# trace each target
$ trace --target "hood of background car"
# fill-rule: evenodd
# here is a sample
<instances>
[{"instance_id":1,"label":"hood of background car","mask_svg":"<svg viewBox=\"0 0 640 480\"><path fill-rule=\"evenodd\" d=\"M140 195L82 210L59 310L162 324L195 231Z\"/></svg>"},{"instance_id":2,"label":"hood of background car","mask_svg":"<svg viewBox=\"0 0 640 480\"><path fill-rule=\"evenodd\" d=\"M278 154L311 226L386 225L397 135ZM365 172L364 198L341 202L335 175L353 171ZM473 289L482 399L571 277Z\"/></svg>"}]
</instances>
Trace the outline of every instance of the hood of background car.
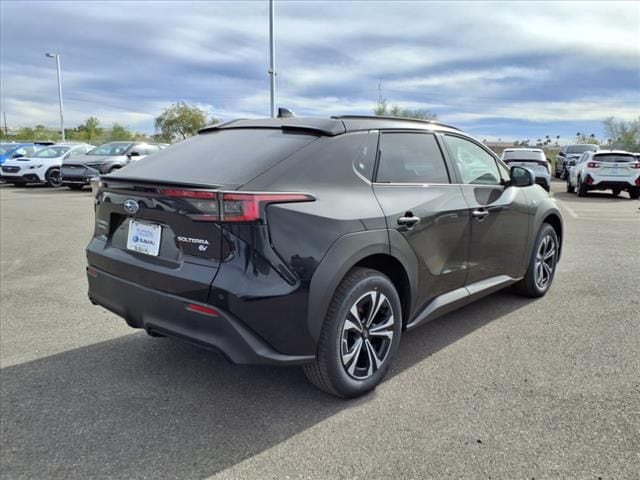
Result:
<instances>
[{"instance_id":1,"label":"hood of background car","mask_svg":"<svg viewBox=\"0 0 640 480\"><path fill-rule=\"evenodd\" d=\"M105 163L109 161L116 160L121 160L127 157L122 155L77 155L69 157L67 160L63 161L65 165L75 164L76 165L93 165Z\"/></svg>"}]
</instances>

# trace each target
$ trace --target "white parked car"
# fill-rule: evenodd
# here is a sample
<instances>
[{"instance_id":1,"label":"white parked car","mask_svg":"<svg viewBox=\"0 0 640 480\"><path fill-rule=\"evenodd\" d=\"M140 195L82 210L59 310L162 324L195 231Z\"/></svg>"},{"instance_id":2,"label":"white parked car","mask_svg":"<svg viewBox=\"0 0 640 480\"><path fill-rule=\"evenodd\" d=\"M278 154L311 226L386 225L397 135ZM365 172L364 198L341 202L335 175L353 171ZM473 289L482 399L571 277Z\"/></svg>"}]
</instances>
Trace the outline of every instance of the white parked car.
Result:
<instances>
[{"instance_id":1,"label":"white parked car","mask_svg":"<svg viewBox=\"0 0 640 480\"><path fill-rule=\"evenodd\" d=\"M594 152L585 152L577 162L575 166L571 168L567 177L567 192L572 193L577 190L578 196L583 197L591 190L611 190L615 196L623 190L627 191L631 199L638 199L640 195L640 161L631 152L612 150L599 150Z\"/></svg>"},{"instance_id":2,"label":"white parked car","mask_svg":"<svg viewBox=\"0 0 640 480\"><path fill-rule=\"evenodd\" d=\"M2 179L9 183L17 184L38 183L46 183L52 187L56 187L61 186L60 170L63 160L73 155L81 155L94 148L92 145L81 143L63 143L49 146L40 149L30 156L7 160L2 166Z\"/></svg>"},{"instance_id":3,"label":"white parked car","mask_svg":"<svg viewBox=\"0 0 640 480\"><path fill-rule=\"evenodd\" d=\"M551 168L542 149L533 148L509 148L504 150L501 157L504 162L510 166L521 166L526 168L533 172L535 177L535 182L548 191L550 190L551 174Z\"/></svg>"}]
</instances>

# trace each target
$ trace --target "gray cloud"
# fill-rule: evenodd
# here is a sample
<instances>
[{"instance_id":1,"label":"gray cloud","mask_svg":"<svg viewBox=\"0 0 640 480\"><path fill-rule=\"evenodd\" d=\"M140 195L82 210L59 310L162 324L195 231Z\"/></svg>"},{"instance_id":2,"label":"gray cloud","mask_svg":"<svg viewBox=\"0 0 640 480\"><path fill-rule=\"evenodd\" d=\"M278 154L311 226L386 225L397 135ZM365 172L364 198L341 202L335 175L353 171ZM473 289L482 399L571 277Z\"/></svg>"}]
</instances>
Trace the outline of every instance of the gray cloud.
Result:
<instances>
[{"instance_id":1,"label":"gray cloud","mask_svg":"<svg viewBox=\"0 0 640 480\"><path fill-rule=\"evenodd\" d=\"M378 84L382 79L383 93L389 100L407 106L434 109L444 121L459 121L470 127L485 125L489 136L493 127L481 120L508 119L530 122L566 122L572 131L571 121L594 122L609 115L630 118L640 110L640 6L636 3L587 3L576 9L575 3L345 2L276 2L277 32L278 104L294 107L300 114L370 113L378 97ZM180 100L200 105L218 117L261 116L268 114L268 2L4 2L0 3L0 106L14 125L55 124L58 119L54 63L43 56L46 50L62 54L66 119L72 126L90 115L99 115L106 124L117 121L138 129L151 130L154 117L168 104Z\"/></svg>"}]
</instances>

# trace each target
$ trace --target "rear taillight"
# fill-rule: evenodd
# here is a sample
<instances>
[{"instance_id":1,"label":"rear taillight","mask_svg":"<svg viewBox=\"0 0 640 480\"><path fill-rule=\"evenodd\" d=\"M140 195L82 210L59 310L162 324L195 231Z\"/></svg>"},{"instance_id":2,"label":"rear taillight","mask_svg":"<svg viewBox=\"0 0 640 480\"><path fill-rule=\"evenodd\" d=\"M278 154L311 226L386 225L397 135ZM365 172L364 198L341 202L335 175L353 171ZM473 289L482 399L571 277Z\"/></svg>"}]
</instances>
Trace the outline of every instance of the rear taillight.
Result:
<instances>
[{"instance_id":1,"label":"rear taillight","mask_svg":"<svg viewBox=\"0 0 640 480\"><path fill-rule=\"evenodd\" d=\"M588 162L587 165L588 168L600 168L601 164L597 162Z\"/></svg>"},{"instance_id":2,"label":"rear taillight","mask_svg":"<svg viewBox=\"0 0 640 480\"><path fill-rule=\"evenodd\" d=\"M192 219L199 221L234 222L254 222L263 219L264 208L269 204L279 203L307 202L316 200L313 196L301 193L262 193L213 192L208 191L173 189L160 189L159 193L168 197L184 199L199 212L187 215Z\"/></svg>"},{"instance_id":3,"label":"rear taillight","mask_svg":"<svg viewBox=\"0 0 640 480\"><path fill-rule=\"evenodd\" d=\"M637 163L630 164L631 168L636 169L640 169L640 162L635 162Z\"/></svg>"},{"instance_id":4,"label":"rear taillight","mask_svg":"<svg viewBox=\"0 0 640 480\"><path fill-rule=\"evenodd\" d=\"M640 177L639 177L635 180L635 184L638 186L640 186Z\"/></svg>"}]
</instances>

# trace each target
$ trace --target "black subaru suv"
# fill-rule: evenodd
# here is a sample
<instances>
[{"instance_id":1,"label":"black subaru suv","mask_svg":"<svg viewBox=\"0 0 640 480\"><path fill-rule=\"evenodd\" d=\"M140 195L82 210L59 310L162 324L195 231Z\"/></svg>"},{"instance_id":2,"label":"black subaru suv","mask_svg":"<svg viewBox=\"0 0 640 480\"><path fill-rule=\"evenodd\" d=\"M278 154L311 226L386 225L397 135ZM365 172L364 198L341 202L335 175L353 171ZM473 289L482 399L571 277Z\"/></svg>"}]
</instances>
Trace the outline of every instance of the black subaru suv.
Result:
<instances>
[{"instance_id":1,"label":"black subaru suv","mask_svg":"<svg viewBox=\"0 0 640 480\"><path fill-rule=\"evenodd\" d=\"M119 315L132 327L145 329L151 336L170 336L222 352L231 361L243 364L303 365L309 380L326 392L343 397L358 396L376 387L388 370L403 332L510 284L526 296L543 296L551 285L561 249L564 224L554 200L538 185L530 171L521 167L508 168L489 149L456 128L433 122L381 117L342 116L329 118L289 118L238 120L202 129L200 134L94 182L96 214L94 235L87 248L89 299Z\"/></svg>"}]
</instances>

